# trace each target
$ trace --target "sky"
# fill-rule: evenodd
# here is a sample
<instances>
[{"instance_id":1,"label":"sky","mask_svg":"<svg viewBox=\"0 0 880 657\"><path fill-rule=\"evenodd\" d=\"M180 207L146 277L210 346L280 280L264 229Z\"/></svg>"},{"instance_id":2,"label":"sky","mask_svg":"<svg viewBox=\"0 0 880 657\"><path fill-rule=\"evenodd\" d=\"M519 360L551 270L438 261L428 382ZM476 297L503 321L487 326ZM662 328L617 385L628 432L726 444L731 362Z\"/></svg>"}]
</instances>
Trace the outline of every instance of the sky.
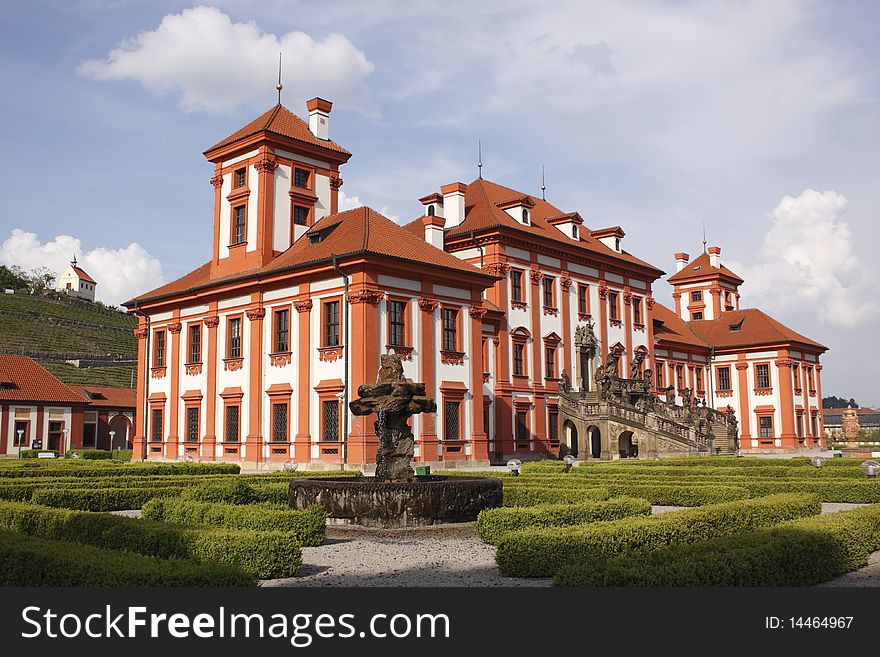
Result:
<instances>
[{"instance_id":1,"label":"sky","mask_svg":"<svg viewBox=\"0 0 880 657\"><path fill-rule=\"evenodd\" d=\"M153 0L11 0L0 5L0 264L62 270L73 255L98 282L98 299L113 305L183 275L211 258L213 170L201 153L275 104L278 52L284 53L282 103L305 118L305 100L318 95L334 102L329 134L355 155L343 170L343 208L366 204L402 223L422 214L417 199L452 181L471 182L477 175L477 141L481 141L484 178L528 193L539 194L544 166L548 200L564 211L578 211L591 229L619 225L627 232L622 248L672 274L674 252L701 253L704 224L709 246L722 247L722 262L743 278L741 305L761 308L792 328L827 346L822 392L880 406L880 356L874 347L880 315L877 210L880 205L880 44L875 37L880 5L870 1L669 0L421 2L346 0L223 0L207 4ZM671 287L656 281L653 296L671 306Z\"/></svg>"}]
</instances>

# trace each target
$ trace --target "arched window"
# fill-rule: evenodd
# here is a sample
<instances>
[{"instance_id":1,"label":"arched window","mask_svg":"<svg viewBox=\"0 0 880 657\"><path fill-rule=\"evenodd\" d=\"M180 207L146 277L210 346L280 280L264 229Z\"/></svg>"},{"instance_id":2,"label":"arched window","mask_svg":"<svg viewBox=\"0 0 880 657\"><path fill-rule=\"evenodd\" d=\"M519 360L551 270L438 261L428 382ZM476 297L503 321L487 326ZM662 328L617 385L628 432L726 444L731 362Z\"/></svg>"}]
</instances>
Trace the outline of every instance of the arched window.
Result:
<instances>
[{"instance_id":1,"label":"arched window","mask_svg":"<svg viewBox=\"0 0 880 657\"><path fill-rule=\"evenodd\" d=\"M427 216L433 216L435 215L435 211L433 203L428 206L427 212Z\"/></svg>"},{"instance_id":2,"label":"arched window","mask_svg":"<svg viewBox=\"0 0 880 657\"><path fill-rule=\"evenodd\" d=\"M522 213L522 221L523 223L528 225L529 223L529 213L527 208L523 208Z\"/></svg>"},{"instance_id":3,"label":"arched window","mask_svg":"<svg viewBox=\"0 0 880 657\"><path fill-rule=\"evenodd\" d=\"M616 251L620 251L620 238L615 238L615 249Z\"/></svg>"},{"instance_id":4,"label":"arched window","mask_svg":"<svg viewBox=\"0 0 880 657\"><path fill-rule=\"evenodd\" d=\"M578 226L576 225L572 225L572 237L576 239L579 239L579 233Z\"/></svg>"}]
</instances>

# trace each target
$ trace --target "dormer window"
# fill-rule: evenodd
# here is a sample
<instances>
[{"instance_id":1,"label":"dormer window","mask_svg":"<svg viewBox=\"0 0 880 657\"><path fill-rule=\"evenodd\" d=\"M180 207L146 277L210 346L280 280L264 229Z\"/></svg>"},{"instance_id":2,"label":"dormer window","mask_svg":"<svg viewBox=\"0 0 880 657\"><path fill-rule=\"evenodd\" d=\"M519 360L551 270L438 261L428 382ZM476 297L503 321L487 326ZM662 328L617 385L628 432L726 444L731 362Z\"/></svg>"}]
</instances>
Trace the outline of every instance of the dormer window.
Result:
<instances>
[{"instance_id":1,"label":"dormer window","mask_svg":"<svg viewBox=\"0 0 880 657\"><path fill-rule=\"evenodd\" d=\"M235 183L234 187L237 188L246 186L246 168L240 168L235 171L234 178Z\"/></svg>"},{"instance_id":2,"label":"dormer window","mask_svg":"<svg viewBox=\"0 0 880 657\"><path fill-rule=\"evenodd\" d=\"M615 250L619 252L620 250L620 238L615 238Z\"/></svg>"},{"instance_id":3,"label":"dormer window","mask_svg":"<svg viewBox=\"0 0 880 657\"><path fill-rule=\"evenodd\" d=\"M575 239L579 239L579 227L576 225L572 225L572 237Z\"/></svg>"},{"instance_id":4,"label":"dormer window","mask_svg":"<svg viewBox=\"0 0 880 657\"><path fill-rule=\"evenodd\" d=\"M527 208L523 208L522 211L522 223L526 225L529 225L530 221L529 220L529 212Z\"/></svg>"},{"instance_id":5,"label":"dormer window","mask_svg":"<svg viewBox=\"0 0 880 657\"><path fill-rule=\"evenodd\" d=\"M432 204L427 206L427 216L435 216L435 212L434 205Z\"/></svg>"},{"instance_id":6,"label":"dormer window","mask_svg":"<svg viewBox=\"0 0 880 657\"><path fill-rule=\"evenodd\" d=\"M738 323L730 325L728 329L732 332L737 332L741 330L744 320L745 319L741 319Z\"/></svg>"}]
</instances>

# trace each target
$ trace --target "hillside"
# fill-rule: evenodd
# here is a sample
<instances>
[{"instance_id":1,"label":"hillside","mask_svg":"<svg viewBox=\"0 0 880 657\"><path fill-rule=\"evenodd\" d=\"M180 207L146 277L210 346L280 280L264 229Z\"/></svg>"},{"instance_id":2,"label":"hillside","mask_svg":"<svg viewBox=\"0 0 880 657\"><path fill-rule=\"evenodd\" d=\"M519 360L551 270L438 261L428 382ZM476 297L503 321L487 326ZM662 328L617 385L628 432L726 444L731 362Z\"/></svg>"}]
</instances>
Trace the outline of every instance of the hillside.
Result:
<instances>
[{"instance_id":1,"label":"hillside","mask_svg":"<svg viewBox=\"0 0 880 657\"><path fill-rule=\"evenodd\" d=\"M64 383L128 387L135 381L137 341L133 334L136 323L135 317L108 307L62 296L38 297L21 294L0 294L0 353L24 354L35 359Z\"/></svg>"}]
</instances>

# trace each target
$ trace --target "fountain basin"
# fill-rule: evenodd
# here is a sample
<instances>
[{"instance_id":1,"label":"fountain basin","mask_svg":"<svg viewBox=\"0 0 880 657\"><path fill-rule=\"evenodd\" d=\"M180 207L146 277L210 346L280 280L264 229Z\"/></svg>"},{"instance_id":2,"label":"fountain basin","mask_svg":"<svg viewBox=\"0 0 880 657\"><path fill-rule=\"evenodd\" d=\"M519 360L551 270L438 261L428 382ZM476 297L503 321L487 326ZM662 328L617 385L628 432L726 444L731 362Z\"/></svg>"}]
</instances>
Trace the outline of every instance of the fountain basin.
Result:
<instances>
[{"instance_id":1,"label":"fountain basin","mask_svg":"<svg viewBox=\"0 0 880 657\"><path fill-rule=\"evenodd\" d=\"M414 477L414 481L383 481L370 478L315 478L291 480L289 487L289 500L291 508L302 509L318 503L327 510L331 524L355 524L370 527L397 528L425 526L443 523L473 522L482 509L502 506L502 482L495 477L453 477L428 475Z\"/></svg>"}]
</instances>

